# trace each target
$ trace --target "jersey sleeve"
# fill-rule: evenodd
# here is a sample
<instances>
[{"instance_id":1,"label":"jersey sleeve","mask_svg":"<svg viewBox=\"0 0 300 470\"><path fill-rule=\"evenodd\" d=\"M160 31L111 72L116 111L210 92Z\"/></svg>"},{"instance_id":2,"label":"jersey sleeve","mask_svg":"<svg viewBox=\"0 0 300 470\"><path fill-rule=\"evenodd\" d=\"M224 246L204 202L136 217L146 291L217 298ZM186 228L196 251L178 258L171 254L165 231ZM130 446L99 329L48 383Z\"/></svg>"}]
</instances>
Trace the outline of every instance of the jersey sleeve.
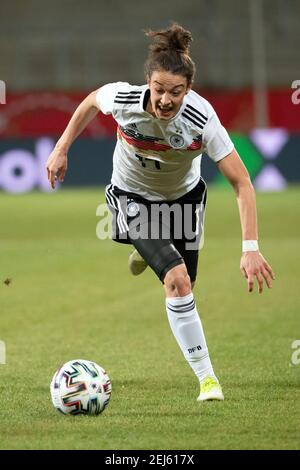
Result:
<instances>
[{"instance_id":1,"label":"jersey sleeve","mask_svg":"<svg viewBox=\"0 0 300 470\"><path fill-rule=\"evenodd\" d=\"M228 134L226 130L222 125L218 117L211 106L212 113L205 127L204 132L204 149L208 156L215 162L217 162L231 153L234 148L234 145Z\"/></svg>"},{"instance_id":2,"label":"jersey sleeve","mask_svg":"<svg viewBox=\"0 0 300 470\"><path fill-rule=\"evenodd\" d=\"M104 114L108 115L113 113L114 105L115 98L119 90L129 87L129 84L125 82L117 82L113 83L110 83L103 86L97 91L96 97L96 101L99 108Z\"/></svg>"}]
</instances>

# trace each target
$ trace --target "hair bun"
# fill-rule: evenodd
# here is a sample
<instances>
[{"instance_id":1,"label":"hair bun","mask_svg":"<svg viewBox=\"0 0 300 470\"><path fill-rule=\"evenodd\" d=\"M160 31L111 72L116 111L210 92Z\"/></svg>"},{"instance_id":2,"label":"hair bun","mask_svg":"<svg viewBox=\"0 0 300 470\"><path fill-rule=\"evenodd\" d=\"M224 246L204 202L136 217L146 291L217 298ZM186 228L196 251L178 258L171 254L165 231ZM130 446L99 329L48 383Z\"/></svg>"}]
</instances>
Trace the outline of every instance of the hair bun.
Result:
<instances>
[{"instance_id":1,"label":"hair bun","mask_svg":"<svg viewBox=\"0 0 300 470\"><path fill-rule=\"evenodd\" d=\"M180 54L189 54L189 47L193 39L191 33L176 23L173 23L171 27L167 29L159 31L155 31L149 30L145 34L153 39L153 44L150 45L151 52L158 53L164 51L174 51Z\"/></svg>"}]
</instances>

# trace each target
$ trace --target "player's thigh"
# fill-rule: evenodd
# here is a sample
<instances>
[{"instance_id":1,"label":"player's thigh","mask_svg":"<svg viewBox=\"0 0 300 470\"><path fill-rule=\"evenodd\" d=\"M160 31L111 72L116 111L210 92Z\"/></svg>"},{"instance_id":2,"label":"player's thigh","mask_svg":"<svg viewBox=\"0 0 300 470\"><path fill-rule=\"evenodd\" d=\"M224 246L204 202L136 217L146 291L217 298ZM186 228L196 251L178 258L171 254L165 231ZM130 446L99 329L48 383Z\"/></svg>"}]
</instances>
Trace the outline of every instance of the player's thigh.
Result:
<instances>
[{"instance_id":1,"label":"player's thigh","mask_svg":"<svg viewBox=\"0 0 300 470\"><path fill-rule=\"evenodd\" d=\"M160 239L142 238L131 239L132 244L163 283L168 270L169 271L176 266L184 265L184 261L181 255L169 239ZM130 236L130 229L129 234Z\"/></svg>"}]
</instances>

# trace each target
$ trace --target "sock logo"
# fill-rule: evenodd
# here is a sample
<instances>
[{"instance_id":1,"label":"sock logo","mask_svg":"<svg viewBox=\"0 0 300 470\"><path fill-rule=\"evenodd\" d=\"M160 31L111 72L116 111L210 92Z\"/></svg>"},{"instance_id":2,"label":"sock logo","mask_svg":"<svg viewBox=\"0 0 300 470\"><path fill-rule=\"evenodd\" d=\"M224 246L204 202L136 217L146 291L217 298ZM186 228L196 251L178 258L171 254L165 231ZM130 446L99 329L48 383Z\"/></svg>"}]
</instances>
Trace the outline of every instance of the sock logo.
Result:
<instances>
[{"instance_id":1,"label":"sock logo","mask_svg":"<svg viewBox=\"0 0 300 470\"><path fill-rule=\"evenodd\" d=\"M191 354L195 352L196 350L200 351L202 349L200 345L190 348L188 348L188 353Z\"/></svg>"}]
</instances>

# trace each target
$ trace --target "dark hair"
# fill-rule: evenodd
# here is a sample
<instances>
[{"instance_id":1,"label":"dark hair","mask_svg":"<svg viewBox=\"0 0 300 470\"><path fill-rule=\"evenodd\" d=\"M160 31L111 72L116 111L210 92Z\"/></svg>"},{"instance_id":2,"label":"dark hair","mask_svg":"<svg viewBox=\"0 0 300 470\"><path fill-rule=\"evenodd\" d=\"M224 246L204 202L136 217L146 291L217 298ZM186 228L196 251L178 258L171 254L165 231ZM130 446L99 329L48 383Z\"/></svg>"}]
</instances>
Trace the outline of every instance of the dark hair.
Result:
<instances>
[{"instance_id":1,"label":"dark hair","mask_svg":"<svg viewBox=\"0 0 300 470\"><path fill-rule=\"evenodd\" d=\"M153 39L153 42L149 47L148 57L144 67L145 73L147 78L150 78L154 71L165 71L184 76L187 80L189 86L193 81L196 69L195 65L189 54L189 46L193 39L191 33L176 23L173 23L170 28L159 31L155 31L149 30L145 32L146 35Z\"/></svg>"}]
</instances>

